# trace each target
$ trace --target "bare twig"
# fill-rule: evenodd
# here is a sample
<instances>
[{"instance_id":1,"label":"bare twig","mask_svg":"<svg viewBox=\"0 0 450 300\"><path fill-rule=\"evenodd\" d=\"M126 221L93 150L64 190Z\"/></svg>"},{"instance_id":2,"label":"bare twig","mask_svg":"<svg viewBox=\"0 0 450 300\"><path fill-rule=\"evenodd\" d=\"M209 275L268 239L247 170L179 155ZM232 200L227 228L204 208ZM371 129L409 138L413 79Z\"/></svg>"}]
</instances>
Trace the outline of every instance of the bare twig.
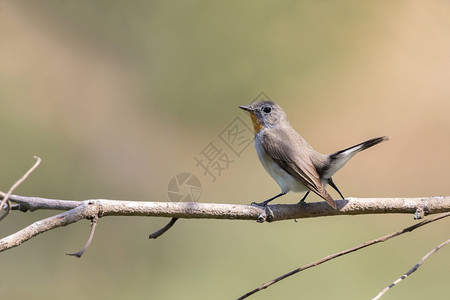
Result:
<instances>
[{"instance_id":1,"label":"bare twig","mask_svg":"<svg viewBox=\"0 0 450 300\"><path fill-rule=\"evenodd\" d=\"M429 252L423 257L422 257L416 265L406 273L392 283L381 291L377 296L372 299L373 300L377 300L381 298L385 293L397 284L408 277L410 275L416 271L424 262L427 259L441 248L450 243L450 239L446 241L445 241Z\"/></svg>"},{"instance_id":2,"label":"bare twig","mask_svg":"<svg viewBox=\"0 0 450 300\"><path fill-rule=\"evenodd\" d=\"M100 207L93 201L85 201L80 205L66 212L41 220L34 223L11 235L0 240L0 252L10 249L19 245L37 235L52 229L68 225L83 219L91 219L99 215Z\"/></svg>"},{"instance_id":3,"label":"bare twig","mask_svg":"<svg viewBox=\"0 0 450 300\"><path fill-rule=\"evenodd\" d=\"M178 219L179 218L171 218L171 219L168 224L164 226L164 227L153 233L149 235L149 239L155 239L162 235L163 234L171 228L175 223Z\"/></svg>"},{"instance_id":4,"label":"bare twig","mask_svg":"<svg viewBox=\"0 0 450 300\"><path fill-rule=\"evenodd\" d=\"M75 256L79 258L82 256L90 245L94 235L98 220L98 216L94 216L91 220L91 228L89 237L85 244L81 250L75 253L66 253L66 255L71 256Z\"/></svg>"},{"instance_id":5,"label":"bare twig","mask_svg":"<svg viewBox=\"0 0 450 300\"><path fill-rule=\"evenodd\" d=\"M37 156L32 157L36 159L36 161L34 164L19 180L14 183L8 191L3 197L3 199L0 204L0 209L4 208L5 202L7 205L7 207L4 212L0 217L0 221L1 220L8 215L11 209L11 203L9 199L9 198L12 193L21 183L25 181L28 176L35 170L40 163L41 162L41 158Z\"/></svg>"},{"instance_id":6,"label":"bare twig","mask_svg":"<svg viewBox=\"0 0 450 300\"><path fill-rule=\"evenodd\" d=\"M321 259L296 269L279 277L267 282L263 284L257 288L249 292L238 298L238 299L244 299L284 279L302 271L329 261L336 258L367 247L373 245L377 243L384 242L390 239L403 234L407 232L410 232L420 227L430 223L450 216L450 213L446 213L434 217L429 219L424 220L419 223L415 224L411 226L398 231L367 242L365 242L357 246L348 249L325 257Z\"/></svg>"}]
</instances>

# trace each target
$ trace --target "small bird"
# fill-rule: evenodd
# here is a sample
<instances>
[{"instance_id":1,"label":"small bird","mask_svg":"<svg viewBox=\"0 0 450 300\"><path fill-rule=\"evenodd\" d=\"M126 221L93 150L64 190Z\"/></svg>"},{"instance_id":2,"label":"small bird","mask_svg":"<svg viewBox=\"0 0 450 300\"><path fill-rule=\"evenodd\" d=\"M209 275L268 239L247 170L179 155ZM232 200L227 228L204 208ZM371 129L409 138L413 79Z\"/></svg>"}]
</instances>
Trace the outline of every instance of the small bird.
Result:
<instances>
[{"instance_id":1,"label":"small bird","mask_svg":"<svg viewBox=\"0 0 450 300\"><path fill-rule=\"evenodd\" d=\"M238 107L249 112L253 124L255 135L254 142L257 154L264 168L281 188L281 193L261 203L253 203L264 207L273 200L290 192L306 193L299 203L303 203L311 190L321 197L333 208L337 209L336 203L324 187L328 184L338 192L341 197L345 199L333 181L332 176L348 162L356 153L388 140L386 136L374 138L340 151L330 154L322 154L314 150L308 143L291 125L286 114L280 106L271 101L260 101Z\"/></svg>"}]
</instances>

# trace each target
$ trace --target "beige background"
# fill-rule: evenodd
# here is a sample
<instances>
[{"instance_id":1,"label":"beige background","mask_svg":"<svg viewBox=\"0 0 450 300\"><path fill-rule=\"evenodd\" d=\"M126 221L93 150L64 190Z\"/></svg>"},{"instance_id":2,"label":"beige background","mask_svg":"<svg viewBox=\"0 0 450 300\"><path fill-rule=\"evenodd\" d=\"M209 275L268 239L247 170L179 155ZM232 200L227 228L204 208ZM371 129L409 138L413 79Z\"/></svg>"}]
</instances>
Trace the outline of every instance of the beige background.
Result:
<instances>
[{"instance_id":1,"label":"beige background","mask_svg":"<svg viewBox=\"0 0 450 300\"><path fill-rule=\"evenodd\" d=\"M39 155L44 162L18 190L17 194L78 200L100 198L152 201L167 201L167 183L178 172L190 172L199 177L203 187L201 202L246 203L265 200L279 192L277 184L263 171L252 145L213 184L195 164L194 158L210 141L219 141L218 135L237 115L250 125L249 117L236 107L248 103L263 91L286 110L294 127L319 151L332 152L376 136L388 135L392 140L358 155L334 177L337 184L346 197L408 197L450 195L450 83L450 4L446 1L276 1L259 1L231 4L196 1L171 2L163 1L4 1L0 1L0 189L6 191L33 163L32 155ZM182 220L159 240L148 240L146 236L167 222L166 218L101 218L93 244L81 260L63 255L80 249L90 229L87 221L42 234L19 247L0 254L0 286L2 299L124 299L226 299L235 298L261 283L321 257L413 224L412 216L390 215L382 216L334 217L267 224L240 221ZM368 299L410 268L427 252L447 238L449 220L444 220L413 233L336 260L293 277L257 295L255 299L291 298L322 299ZM416 273L387 294L384 299L408 299L435 298L449 294L450 249L443 248ZM55 211L42 211L25 214L14 212L0 224L0 232L3 237ZM276 203L295 203L301 196L292 194L279 199Z\"/></svg>"}]
</instances>

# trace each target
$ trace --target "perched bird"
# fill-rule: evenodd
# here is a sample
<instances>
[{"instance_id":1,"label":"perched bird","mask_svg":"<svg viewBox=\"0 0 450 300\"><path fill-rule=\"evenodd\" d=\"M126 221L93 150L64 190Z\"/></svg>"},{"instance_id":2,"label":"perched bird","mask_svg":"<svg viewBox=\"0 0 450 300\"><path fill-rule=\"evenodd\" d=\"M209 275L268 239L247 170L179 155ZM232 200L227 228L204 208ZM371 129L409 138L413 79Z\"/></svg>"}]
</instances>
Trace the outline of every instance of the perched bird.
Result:
<instances>
[{"instance_id":1,"label":"perched bird","mask_svg":"<svg viewBox=\"0 0 450 300\"><path fill-rule=\"evenodd\" d=\"M306 193L299 203L303 202L311 191L323 198L331 206L337 210L336 204L330 194L326 191L325 186L328 184L336 190L344 200L344 197L332 180L332 176L345 165L347 161L357 153L389 139L384 136L371 139L354 146L331 154L322 154L314 150L300 134L293 129L285 113L281 107L272 101L259 101L248 105L238 107L249 112L253 124L255 135L254 142L257 154L262 164L271 177L277 182L281 189L281 193L257 205L265 206L271 201L291 191L293 192Z\"/></svg>"}]
</instances>

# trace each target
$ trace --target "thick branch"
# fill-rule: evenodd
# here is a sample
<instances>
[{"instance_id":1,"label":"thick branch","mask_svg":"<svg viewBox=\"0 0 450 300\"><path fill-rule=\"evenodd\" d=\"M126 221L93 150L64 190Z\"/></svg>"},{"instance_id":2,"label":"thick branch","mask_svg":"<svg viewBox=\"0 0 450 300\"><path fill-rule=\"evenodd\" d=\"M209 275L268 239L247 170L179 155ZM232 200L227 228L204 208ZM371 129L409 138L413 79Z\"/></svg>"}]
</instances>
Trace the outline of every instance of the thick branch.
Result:
<instances>
[{"instance_id":1,"label":"thick branch","mask_svg":"<svg viewBox=\"0 0 450 300\"><path fill-rule=\"evenodd\" d=\"M409 198L348 198L344 200L337 200L338 210L333 209L325 202L317 202L300 205L296 204L278 204L265 207L246 205L191 202L143 202L99 199L85 201L93 201L99 205L104 216L151 216L185 218L218 219L233 219L267 221L277 221L289 219L310 218L324 216L371 214L403 213L412 214L422 212L426 215L446 212L450 212L450 196L439 196L435 197ZM28 210L32 211L40 209L71 210L84 202L12 195L8 198L13 202L20 204L22 210ZM0 191L0 199L5 195Z\"/></svg>"},{"instance_id":2,"label":"thick branch","mask_svg":"<svg viewBox=\"0 0 450 300\"><path fill-rule=\"evenodd\" d=\"M68 210L67 212L39 221L11 235L0 240L0 252L12 248L41 233L57 227L64 226L86 218L90 219L105 216L149 216L198 219L228 219L255 220L259 222L326 216L343 215L393 213L412 213L423 212L430 214L450 211L450 197L409 198L349 198L345 200L336 200L339 210L332 209L326 202L319 202L300 205L296 204L290 205L273 205L265 207L247 205L203 203L192 202L186 203L162 202L145 202L108 200L102 199L81 201L71 201L11 195L10 200L20 205L22 211L44 209ZM0 198L4 197L5 193L0 193Z\"/></svg>"}]
</instances>

